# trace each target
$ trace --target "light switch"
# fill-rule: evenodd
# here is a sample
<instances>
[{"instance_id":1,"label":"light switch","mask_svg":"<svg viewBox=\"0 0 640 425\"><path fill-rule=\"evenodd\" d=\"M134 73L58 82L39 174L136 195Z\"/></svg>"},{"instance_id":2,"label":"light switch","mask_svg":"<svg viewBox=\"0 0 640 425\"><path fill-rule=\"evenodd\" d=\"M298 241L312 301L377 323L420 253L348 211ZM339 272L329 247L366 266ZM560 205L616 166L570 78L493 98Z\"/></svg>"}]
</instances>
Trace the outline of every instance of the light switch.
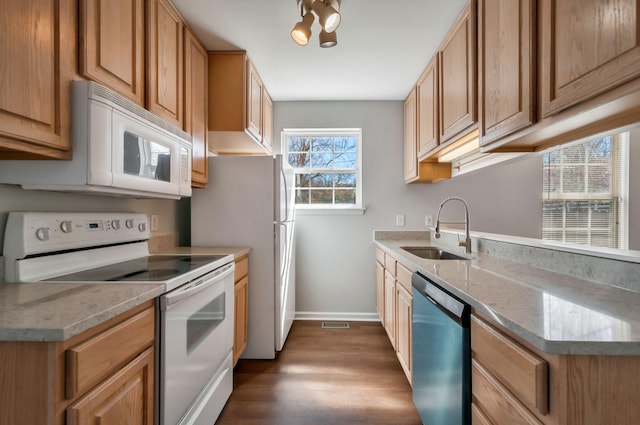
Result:
<instances>
[{"instance_id":1,"label":"light switch","mask_svg":"<svg viewBox=\"0 0 640 425\"><path fill-rule=\"evenodd\" d=\"M404 214L397 214L396 217L396 226L404 226L405 224L405 218Z\"/></svg>"}]
</instances>

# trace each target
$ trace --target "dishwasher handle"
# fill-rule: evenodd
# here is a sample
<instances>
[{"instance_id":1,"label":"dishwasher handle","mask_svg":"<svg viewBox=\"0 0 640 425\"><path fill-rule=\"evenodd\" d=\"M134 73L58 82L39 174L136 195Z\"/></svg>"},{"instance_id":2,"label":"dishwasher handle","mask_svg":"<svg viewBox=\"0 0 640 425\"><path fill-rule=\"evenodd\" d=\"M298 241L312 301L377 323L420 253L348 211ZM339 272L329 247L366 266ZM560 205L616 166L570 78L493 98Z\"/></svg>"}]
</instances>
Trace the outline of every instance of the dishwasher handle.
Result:
<instances>
[{"instance_id":1,"label":"dishwasher handle","mask_svg":"<svg viewBox=\"0 0 640 425\"><path fill-rule=\"evenodd\" d=\"M448 292L436 284L430 279L418 272L412 273L412 284L413 288L439 309L461 326L465 328L470 327L470 306L463 301Z\"/></svg>"}]
</instances>

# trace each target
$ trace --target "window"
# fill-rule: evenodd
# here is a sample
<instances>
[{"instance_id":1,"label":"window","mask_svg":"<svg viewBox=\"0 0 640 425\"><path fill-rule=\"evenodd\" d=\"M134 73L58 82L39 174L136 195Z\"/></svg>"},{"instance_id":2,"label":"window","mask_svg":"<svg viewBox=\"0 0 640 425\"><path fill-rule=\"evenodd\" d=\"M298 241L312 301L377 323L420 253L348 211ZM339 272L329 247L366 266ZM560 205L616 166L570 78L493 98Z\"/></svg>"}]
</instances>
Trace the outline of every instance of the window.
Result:
<instances>
[{"instance_id":1,"label":"window","mask_svg":"<svg viewBox=\"0 0 640 425\"><path fill-rule=\"evenodd\" d=\"M543 239L613 248L627 248L626 234L627 220L626 207L628 171L628 133L621 133L556 150L545 154L543 158L543 216L542 235Z\"/></svg>"},{"instance_id":2,"label":"window","mask_svg":"<svg viewBox=\"0 0 640 425\"><path fill-rule=\"evenodd\" d=\"M282 136L283 144L288 161L295 171L296 197L296 207L304 209L362 209L361 144L361 129L285 129Z\"/></svg>"}]
</instances>

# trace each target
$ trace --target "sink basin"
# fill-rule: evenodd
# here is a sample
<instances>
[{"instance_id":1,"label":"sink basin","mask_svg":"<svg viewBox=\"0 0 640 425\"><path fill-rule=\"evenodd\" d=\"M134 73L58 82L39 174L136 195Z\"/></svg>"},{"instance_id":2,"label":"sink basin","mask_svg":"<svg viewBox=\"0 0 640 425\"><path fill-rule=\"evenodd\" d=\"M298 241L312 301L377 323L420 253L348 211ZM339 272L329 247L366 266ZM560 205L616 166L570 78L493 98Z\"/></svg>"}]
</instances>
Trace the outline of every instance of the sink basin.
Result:
<instances>
[{"instance_id":1,"label":"sink basin","mask_svg":"<svg viewBox=\"0 0 640 425\"><path fill-rule=\"evenodd\" d=\"M435 260L467 260L469 259L464 257L437 247L427 246L422 247L399 247L409 253L417 256L421 258Z\"/></svg>"}]
</instances>

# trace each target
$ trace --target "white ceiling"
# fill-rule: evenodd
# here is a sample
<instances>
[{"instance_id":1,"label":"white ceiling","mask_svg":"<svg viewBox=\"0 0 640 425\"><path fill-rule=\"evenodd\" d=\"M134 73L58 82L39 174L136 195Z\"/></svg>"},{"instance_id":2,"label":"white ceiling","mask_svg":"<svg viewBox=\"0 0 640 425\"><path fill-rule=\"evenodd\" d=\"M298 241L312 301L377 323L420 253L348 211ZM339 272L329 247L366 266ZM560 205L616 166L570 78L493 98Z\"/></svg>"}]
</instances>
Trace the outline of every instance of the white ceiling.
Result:
<instances>
[{"instance_id":1,"label":"white ceiling","mask_svg":"<svg viewBox=\"0 0 640 425\"><path fill-rule=\"evenodd\" d=\"M342 20L337 32L338 46L331 48L319 48L318 41L319 25L316 18L312 28L312 38L307 46L299 46L292 41L289 34L295 23L300 20L296 0L173 0L174 4L193 29L208 50L246 50L274 101L295 100L400 100L405 98L466 1L462 0L342 0L341 12Z\"/></svg>"}]
</instances>

